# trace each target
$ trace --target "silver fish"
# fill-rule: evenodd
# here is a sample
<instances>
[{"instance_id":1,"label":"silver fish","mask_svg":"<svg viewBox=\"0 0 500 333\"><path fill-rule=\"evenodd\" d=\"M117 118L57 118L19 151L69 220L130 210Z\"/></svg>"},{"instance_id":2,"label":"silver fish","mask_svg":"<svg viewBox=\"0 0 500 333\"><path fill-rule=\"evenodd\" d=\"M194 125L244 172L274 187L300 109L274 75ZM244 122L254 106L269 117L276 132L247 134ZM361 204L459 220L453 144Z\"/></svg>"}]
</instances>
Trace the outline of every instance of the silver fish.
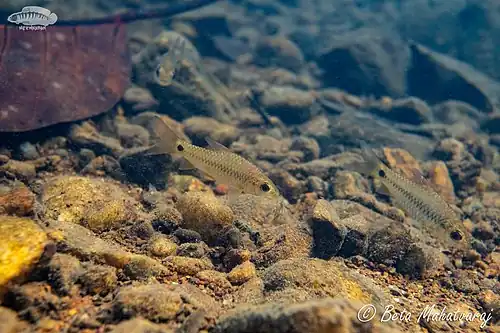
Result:
<instances>
[{"instance_id":1,"label":"silver fish","mask_svg":"<svg viewBox=\"0 0 500 333\"><path fill-rule=\"evenodd\" d=\"M167 153L173 155L180 156L184 159L182 169L198 169L215 180L216 182L224 184L242 193L265 196L271 198L280 198L279 191L272 181L256 166L242 157L232 152L227 147L209 138L205 138L210 148L199 147L181 139L174 132L158 115L154 118L153 130L160 140L157 144L148 150L148 154L162 154Z\"/></svg>"},{"instance_id":2,"label":"silver fish","mask_svg":"<svg viewBox=\"0 0 500 333\"><path fill-rule=\"evenodd\" d=\"M439 240L445 246L453 248L463 249L469 246L470 237L462 221L448 203L436 192L435 192L430 184L417 169L411 170L414 175L411 180L400 173L394 171L381 161L372 150L363 145L364 155L365 159L364 163L352 165L353 169L367 176L371 176L379 184L377 191L391 197L395 205L402 209L416 222L420 223L419 227L425 231L431 236Z\"/></svg>"}]
</instances>

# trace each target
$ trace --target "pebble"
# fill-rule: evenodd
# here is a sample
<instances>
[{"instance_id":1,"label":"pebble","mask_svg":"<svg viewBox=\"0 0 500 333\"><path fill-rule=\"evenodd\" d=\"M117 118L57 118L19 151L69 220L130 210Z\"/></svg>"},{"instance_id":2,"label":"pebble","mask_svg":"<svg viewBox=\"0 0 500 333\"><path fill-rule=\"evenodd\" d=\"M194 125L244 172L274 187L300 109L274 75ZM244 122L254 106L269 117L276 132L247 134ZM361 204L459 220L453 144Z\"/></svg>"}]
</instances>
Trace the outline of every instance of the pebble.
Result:
<instances>
[{"instance_id":1,"label":"pebble","mask_svg":"<svg viewBox=\"0 0 500 333\"><path fill-rule=\"evenodd\" d=\"M160 204L154 204L155 207L152 212L152 225L154 230L165 234L169 234L176 230L182 222L182 216L179 211L172 206Z\"/></svg>"},{"instance_id":2,"label":"pebble","mask_svg":"<svg viewBox=\"0 0 500 333\"><path fill-rule=\"evenodd\" d=\"M306 181L307 191L310 192L315 193L321 197L324 198L329 196L330 192L330 185L322 179L320 177L314 176L309 176Z\"/></svg>"},{"instance_id":3,"label":"pebble","mask_svg":"<svg viewBox=\"0 0 500 333\"><path fill-rule=\"evenodd\" d=\"M48 244L48 239L46 233L40 228L36 222L31 219L7 216L0 216L0 297L2 296L8 283L12 281L24 278L30 271L42 256Z\"/></svg>"},{"instance_id":4,"label":"pebble","mask_svg":"<svg viewBox=\"0 0 500 333\"><path fill-rule=\"evenodd\" d=\"M82 169L83 168L88 165L91 161L95 159L96 157L95 153L91 150L86 148L81 148L78 155L79 159L79 165Z\"/></svg>"},{"instance_id":5,"label":"pebble","mask_svg":"<svg viewBox=\"0 0 500 333\"><path fill-rule=\"evenodd\" d=\"M75 283L83 272L83 270L79 260L72 256L60 253L56 253L52 258L48 266L48 280L55 292L63 296L69 295Z\"/></svg>"},{"instance_id":6,"label":"pebble","mask_svg":"<svg viewBox=\"0 0 500 333\"><path fill-rule=\"evenodd\" d=\"M155 285L131 286L123 287L119 290L113 302L113 306L117 319L136 317L141 316L154 322L161 322L174 319L178 313L182 311L183 302L181 296L166 285L157 284Z\"/></svg>"},{"instance_id":7,"label":"pebble","mask_svg":"<svg viewBox=\"0 0 500 333\"><path fill-rule=\"evenodd\" d=\"M295 333L308 332L312 333L333 332L354 332L359 331L375 333L375 332L396 333L402 332L393 322L382 323L375 321L368 323L360 323L357 314L362 304L342 299L327 299L293 302L297 304L284 305L277 302L258 306L241 306L219 319L213 331L215 333L224 333L228 332L237 333L256 332L279 333Z\"/></svg>"},{"instance_id":8,"label":"pebble","mask_svg":"<svg viewBox=\"0 0 500 333\"><path fill-rule=\"evenodd\" d=\"M2 154L0 154L0 165L6 164L10 159L10 157L6 155Z\"/></svg>"},{"instance_id":9,"label":"pebble","mask_svg":"<svg viewBox=\"0 0 500 333\"><path fill-rule=\"evenodd\" d=\"M110 155L115 157L119 157L123 150L119 140L115 138L106 136L100 134L97 128L88 121L80 125L72 125L69 135L70 141L79 148L87 148L94 151L98 155Z\"/></svg>"},{"instance_id":10,"label":"pebble","mask_svg":"<svg viewBox=\"0 0 500 333\"><path fill-rule=\"evenodd\" d=\"M39 159L40 155L37 150L36 146L29 142L24 142L19 146L20 158L23 160L34 160Z\"/></svg>"},{"instance_id":11,"label":"pebble","mask_svg":"<svg viewBox=\"0 0 500 333\"><path fill-rule=\"evenodd\" d=\"M287 86L271 86L263 92L259 99L259 101L269 114L280 118L284 123L293 125L299 124L311 119L317 112L314 107L315 99L314 95L310 92Z\"/></svg>"},{"instance_id":12,"label":"pebble","mask_svg":"<svg viewBox=\"0 0 500 333\"><path fill-rule=\"evenodd\" d=\"M452 181L450 177L448 169L445 163L441 161L436 161L431 164L429 172L429 179L434 186L435 184L434 188L446 201L450 203L454 203L456 199L454 190L454 186Z\"/></svg>"},{"instance_id":13,"label":"pebble","mask_svg":"<svg viewBox=\"0 0 500 333\"><path fill-rule=\"evenodd\" d=\"M5 175L11 178L15 178L24 181L29 181L36 177L36 168L34 164L29 162L15 160L9 159L6 163L0 164L0 175L4 174Z\"/></svg>"},{"instance_id":14,"label":"pebble","mask_svg":"<svg viewBox=\"0 0 500 333\"><path fill-rule=\"evenodd\" d=\"M110 182L86 177L72 176L58 176L47 181L43 191L42 202L45 207L46 215L49 218L61 221L81 224L96 232L100 232L114 228L118 228L125 223L135 221L140 213L140 208L138 202L126 193L118 186Z\"/></svg>"},{"instance_id":15,"label":"pebble","mask_svg":"<svg viewBox=\"0 0 500 333\"><path fill-rule=\"evenodd\" d=\"M275 169L268 174L269 177L281 191L283 196L291 203L296 203L304 191L305 185L305 181L300 181L296 178L286 171L281 169Z\"/></svg>"},{"instance_id":16,"label":"pebble","mask_svg":"<svg viewBox=\"0 0 500 333\"><path fill-rule=\"evenodd\" d=\"M195 243L199 242L203 239L202 238L201 234L193 230L181 228L178 228L174 233L173 235L177 238L178 238L181 243Z\"/></svg>"},{"instance_id":17,"label":"pebble","mask_svg":"<svg viewBox=\"0 0 500 333\"><path fill-rule=\"evenodd\" d=\"M149 110L156 107L158 105L158 101L154 98L150 91L144 88L138 87L131 87L126 90L124 94L123 99L126 105L127 106L132 109L133 112L139 112Z\"/></svg>"},{"instance_id":18,"label":"pebble","mask_svg":"<svg viewBox=\"0 0 500 333\"><path fill-rule=\"evenodd\" d=\"M137 237L143 240L147 240L154 236L155 232L155 231L152 225L149 221L141 221L143 222L138 222L132 225L128 231L127 232L130 236L135 237Z\"/></svg>"},{"instance_id":19,"label":"pebble","mask_svg":"<svg viewBox=\"0 0 500 333\"><path fill-rule=\"evenodd\" d=\"M194 144L205 146L206 144L205 138L208 137L228 147L232 142L237 141L240 135L240 130L235 126L228 124L224 124L212 118L198 116L196 117L190 117L183 122L185 133L192 139Z\"/></svg>"},{"instance_id":20,"label":"pebble","mask_svg":"<svg viewBox=\"0 0 500 333\"><path fill-rule=\"evenodd\" d=\"M304 161L306 162L318 159L320 156L320 149L319 145L315 139L303 136L299 136L294 138L290 146L290 150L295 150L304 152Z\"/></svg>"},{"instance_id":21,"label":"pebble","mask_svg":"<svg viewBox=\"0 0 500 333\"><path fill-rule=\"evenodd\" d=\"M171 275L171 271L165 266L156 260L144 255L139 255L131 254L133 255L128 255L124 258L123 273L131 279L140 281L149 280L153 277L160 277L164 276Z\"/></svg>"},{"instance_id":22,"label":"pebble","mask_svg":"<svg viewBox=\"0 0 500 333\"><path fill-rule=\"evenodd\" d=\"M16 312L8 308L4 307L0 307L0 332L5 333L14 333L28 331L25 323L20 320L19 319Z\"/></svg>"},{"instance_id":23,"label":"pebble","mask_svg":"<svg viewBox=\"0 0 500 333\"><path fill-rule=\"evenodd\" d=\"M132 318L134 319L125 320L121 322L112 329L109 333L172 333L175 332L164 328L145 319L141 318Z\"/></svg>"},{"instance_id":24,"label":"pebble","mask_svg":"<svg viewBox=\"0 0 500 333\"><path fill-rule=\"evenodd\" d=\"M213 266L211 262L205 259L192 258L188 257L174 256L170 256L172 257L167 258L168 262L172 265L174 270L180 274L194 276L201 271L213 269Z\"/></svg>"},{"instance_id":25,"label":"pebble","mask_svg":"<svg viewBox=\"0 0 500 333\"><path fill-rule=\"evenodd\" d=\"M304 65L304 56L300 48L296 44L285 37L280 36L278 37L261 38L256 46L254 62L264 67L276 66L298 72Z\"/></svg>"},{"instance_id":26,"label":"pebble","mask_svg":"<svg viewBox=\"0 0 500 333\"><path fill-rule=\"evenodd\" d=\"M432 115L430 107L423 100L413 97L407 97L409 98L399 99L392 101L387 109L383 104L381 106L374 108L374 111L381 116L388 118L397 122L415 125L421 125L430 122Z\"/></svg>"},{"instance_id":27,"label":"pebble","mask_svg":"<svg viewBox=\"0 0 500 333\"><path fill-rule=\"evenodd\" d=\"M115 121L115 125L117 134L120 140L121 145L126 148L140 147L144 146L148 146L150 143L150 134L147 129L139 125L134 124L130 124L126 122L121 122Z\"/></svg>"},{"instance_id":28,"label":"pebble","mask_svg":"<svg viewBox=\"0 0 500 333\"><path fill-rule=\"evenodd\" d=\"M180 245L177 249L177 255L180 256L195 258L201 258L205 256L207 246L203 243L198 242L200 243L184 243Z\"/></svg>"},{"instance_id":29,"label":"pebble","mask_svg":"<svg viewBox=\"0 0 500 333\"><path fill-rule=\"evenodd\" d=\"M34 212L35 200L35 196L33 192L27 187L21 183L10 188L5 192L0 190L0 214L13 215L21 217L30 215Z\"/></svg>"},{"instance_id":30,"label":"pebble","mask_svg":"<svg viewBox=\"0 0 500 333\"><path fill-rule=\"evenodd\" d=\"M227 268L231 269L238 265L250 260L252 254L249 250L243 249L229 249L231 250L227 251L224 257L224 266Z\"/></svg>"},{"instance_id":31,"label":"pebble","mask_svg":"<svg viewBox=\"0 0 500 333\"><path fill-rule=\"evenodd\" d=\"M228 280L227 275L224 273L213 270L204 270L199 272L198 272L195 277L199 279L203 284L206 284L210 286L216 286L222 288L231 288L231 284Z\"/></svg>"},{"instance_id":32,"label":"pebble","mask_svg":"<svg viewBox=\"0 0 500 333\"><path fill-rule=\"evenodd\" d=\"M163 236L157 236L150 239L148 246L150 253L155 256L163 258L171 255L177 252L177 244L167 237Z\"/></svg>"},{"instance_id":33,"label":"pebble","mask_svg":"<svg viewBox=\"0 0 500 333\"><path fill-rule=\"evenodd\" d=\"M81 284L84 291L92 295L97 295L104 296L116 290L118 283L117 271L114 267L103 265L90 264L85 267L84 272L80 276L79 280Z\"/></svg>"},{"instance_id":34,"label":"pebble","mask_svg":"<svg viewBox=\"0 0 500 333\"><path fill-rule=\"evenodd\" d=\"M56 243L58 248L64 248L66 252L73 255L82 261L95 260L102 262L121 270L130 278L141 280L170 273L168 269L157 261L144 255L133 254L127 251L121 246L111 241L101 239L88 229L77 224L69 223L55 220L49 223L49 237Z\"/></svg>"},{"instance_id":35,"label":"pebble","mask_svg":"<svg viewBox=\"0 0 500 333\"><path fill-rule=\"evenodd\" d=\"M337 254L341 247L346 235L347 231L343 224L340 223L340 219L337 214L333 206L327 201L323 199L319 199L310 210L311 210L310 214L306 219L311 228L313 237L314 245L312 251L314 257L325 259L328 259Z\"/></svg>"},{"instance_id":36,"label":"pebble","mask_svg":"<svg viewBox=\"0 0 500 333\"><path fill-rule=\"evenodd\" d=\"M282 260L293 258L305 258L310 256L313 240L310 234L303 228L299 226L297 222L293 222L290 224L286 224L268 228L261 234L262 243L267 244L252 255L252 261L259 267L268 267Z\"/></svg>"},{"instance_id":37,"label":"pebble","mask_svg":"<svg viewBox=\"0 0 500 333\"><path fill-rule=\"evenodd\" d=\"M228 280L233 284L238 285L242 284L248 281L254 277L256 276L256 269L254 264L249 261L247 261L233 268L227 275Z\"/></svg>"},{"instance_id":38,"label":"pebble","mask_svg":"<svg viewBox=\"0 0 500 333\"><path fill-rule=\"evenodd\" d=\"M196 231L200 234L203 240L210 244L216 243L228 229L232 227L232 223L235 219L233 211L212 194L204 192L187 192L179 198L176 207L183 217L182 227Z\"/></svg>"}]
</instances>

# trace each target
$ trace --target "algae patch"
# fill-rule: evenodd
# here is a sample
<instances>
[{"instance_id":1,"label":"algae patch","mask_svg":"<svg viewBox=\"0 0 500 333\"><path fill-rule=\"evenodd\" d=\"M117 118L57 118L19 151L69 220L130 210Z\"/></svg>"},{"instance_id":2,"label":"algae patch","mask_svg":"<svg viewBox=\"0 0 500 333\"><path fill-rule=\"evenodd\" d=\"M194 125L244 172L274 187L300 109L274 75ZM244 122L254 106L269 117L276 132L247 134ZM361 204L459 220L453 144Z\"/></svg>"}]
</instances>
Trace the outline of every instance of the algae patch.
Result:
<instances>
[{"instance_id":1,"label":"algae patch","mask_svg":"<svg viewBox=\"0 0 500 333\"><path fill-rule=\"evenodd\" d=\"M77 223L87 227L94 231L104 231L120 225L129 221L135 221L139 211L139 204L119 187L113 183L91 178L72 176L64 176L54 178L47 183L45 187L42 199L44 204L46 217L58 221Z\"/></svg>"},{"instance_id":2,"label":"algae patch","mask_svg":"<svg viewBox=\"0 0 500 333\"><path fill-rule=\"evenodd\" d=\"M42 255L48 240L46 233L31 219L6 216L0 216L0 294L7 283L28 273L29 271Z\"/></svg>"}]
</instances>

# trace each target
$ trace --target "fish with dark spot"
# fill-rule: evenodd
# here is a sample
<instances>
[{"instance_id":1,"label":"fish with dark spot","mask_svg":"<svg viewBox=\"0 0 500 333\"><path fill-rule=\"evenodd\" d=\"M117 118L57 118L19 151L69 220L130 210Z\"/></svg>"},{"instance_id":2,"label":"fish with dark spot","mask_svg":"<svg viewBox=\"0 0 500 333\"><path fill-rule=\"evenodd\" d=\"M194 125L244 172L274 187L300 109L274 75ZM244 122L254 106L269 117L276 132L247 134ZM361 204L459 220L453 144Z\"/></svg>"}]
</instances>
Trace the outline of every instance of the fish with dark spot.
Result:
<instances>
[{"instance_id":1,"label":"fish with dark spot","mask_svg":"<svg viewBox=\"0 0 500 333\"><path fill-rule=\"evenodd\" d=\"M377 185L377 192L390 196L396 206L404 210L412 219L415 223L417 228L425 232L432 237L436 239L444 246L448 248L463 250L469 247L470 241L470 236L461 219L448 203L434 190L430 184L417 169L412 169L413 177L409 178L391 169L378 158L374 151L363 145L364 155L364 162L360 163L355 163L350 166L353 170L365 175L373 178Z\"/></svg>"},{"instance_id":2,"label":"fish with dark spot","mask_svg":"<svg viewBox=\"0 0 500 333\"><path fill-rule=\"evenodd\" d=\"M208 148L199 147L179 138L169 126L159 116L155 116L152 128L159 140L156 144L147 150L147 154L169 154L182 157L181 169L187 170L192 169L198 169L218 183L227 184L230 188L230 192L236 192L262 196L277 201L280 205L275 212L279 214L285 203L284 199L275 185L258 167L221 144L207 137Z\"/></svg>"}]
</instances>

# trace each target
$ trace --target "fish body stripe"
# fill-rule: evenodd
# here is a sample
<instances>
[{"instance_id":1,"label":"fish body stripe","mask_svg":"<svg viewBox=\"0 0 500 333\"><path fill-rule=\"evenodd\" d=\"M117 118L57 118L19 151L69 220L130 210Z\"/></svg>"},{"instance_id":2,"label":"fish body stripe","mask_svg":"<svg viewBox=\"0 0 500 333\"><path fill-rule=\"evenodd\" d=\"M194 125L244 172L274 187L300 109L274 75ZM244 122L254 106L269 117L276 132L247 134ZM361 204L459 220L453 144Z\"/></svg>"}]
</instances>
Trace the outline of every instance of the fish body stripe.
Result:
<instances>
[{"instance_id":1,"label":"fish body stripe","mask_svg":"<svg viewBox=\"0 0 500 333\"><path fill-rule=\"evenodd\" d=\"M435 223L439 223L447 228L451 223L449 215L453 213L446 202L435 193L429 191L408 179L404 178L397 173L387 168L386 172L386 176L381 178L387 188L394 193L394 198L409 214L414 219L424 218ZM408 186L402 186L401 184L404 184Z\"/></svg>"},{"instance_id":2,"label":"fish body stripe","mask_svg":"<svg viewBox=\"0 0 500 333\"><path fill-rule=\"evenodd\" d=\"M237 187L243 187L247 184L258 184L260 179L261 179L260 170L250 164L236 154L221 150L213 150L200 147L184 142L182 144L184 148L182 155L198 168L210 175L222 177L226 179L230 178L237 183Z\"/></svg>"}]
</instances>

